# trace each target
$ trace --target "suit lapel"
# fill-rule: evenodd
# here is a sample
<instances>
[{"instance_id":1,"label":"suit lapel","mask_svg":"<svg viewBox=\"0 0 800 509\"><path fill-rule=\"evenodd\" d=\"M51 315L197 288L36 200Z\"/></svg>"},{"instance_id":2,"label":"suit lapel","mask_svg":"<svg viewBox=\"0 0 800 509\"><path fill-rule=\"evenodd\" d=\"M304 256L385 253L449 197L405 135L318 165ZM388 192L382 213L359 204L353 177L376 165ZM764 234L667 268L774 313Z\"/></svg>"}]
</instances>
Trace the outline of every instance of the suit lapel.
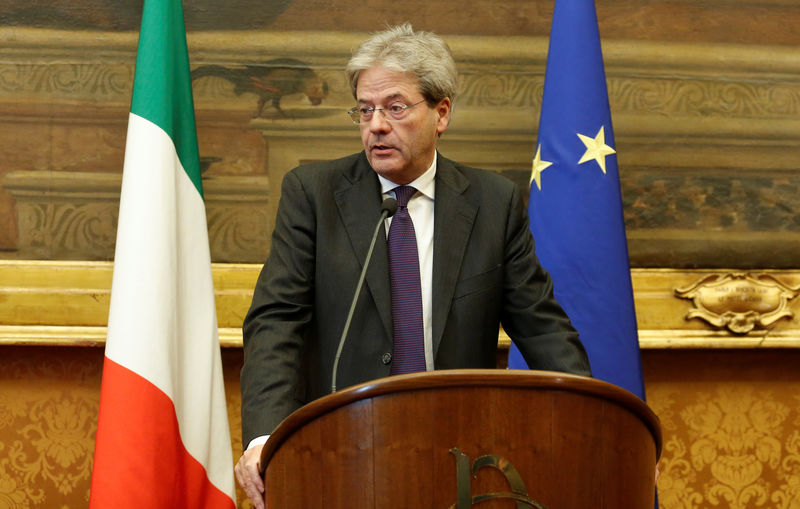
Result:
<instances>
[{"instance_id":1,"label":"suit lapel","mask_svg":"<svg viewBox=\"0 0 800 509\"><path fill-rule=\"evenodd\" d=\"M469 185L468 181L455 167L451 161L438 155L434 212L434 246L432 303L433 347L434 359L441 341L445 323L450 309L463 258L479 207L468 199L464 194Z\"/></svg>"},{"instance_id":2,"label":"suit lapel","mask_svg":"<svg viewBox=\"0 0 800 509\"><path fill-rule=\"evenodd\" d=\"M354 165L344 172L342 182L334 193L335 200L346 231L349 238L360 267L363 265L380 212L381 192L378 180L363 153ZM372 296L388 338L392 338L392 326L388 260L385 231L380 231L378 237L365 279L368 290Z\"/></svg>"}]
</instances>

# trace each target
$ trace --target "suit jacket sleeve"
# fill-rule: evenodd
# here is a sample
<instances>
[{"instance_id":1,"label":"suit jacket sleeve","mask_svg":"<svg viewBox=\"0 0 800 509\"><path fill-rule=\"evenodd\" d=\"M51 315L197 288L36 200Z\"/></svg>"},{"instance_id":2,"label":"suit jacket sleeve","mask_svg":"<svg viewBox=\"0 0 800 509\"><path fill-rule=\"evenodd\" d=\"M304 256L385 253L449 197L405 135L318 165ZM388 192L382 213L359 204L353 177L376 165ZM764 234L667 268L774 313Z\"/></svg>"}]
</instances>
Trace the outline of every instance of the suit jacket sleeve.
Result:
<instances>
[{"instance_id":1,"label":"suit jacket sleeve","mask_svg":"<svg viewBox=\"0 0 800 509\"><path fill-rule=\"evenodd\" d=\"M315 255L315 218L300 180L291 172L284 178L270 254L257 281L251 306L243 325L244 363L241 374L242 406L242 437L244 446L255 437L271 433L281 420L303 404L296 399L301 348L312 317Z\"/></svg>"},{"instance_id":2,"label":"suit jacket sleeve","mask_svg":"<svg viewBox=\"0 0 800 509\"><path fill-rule=\"evenodd\" d=\"M567 316L554 297L552 279L539 263L534 251L534 240L529 230L527 213L516 186L512 195L506 231L506 237L503 309L501 319L504 329L515 343L531 369L568 372L591 377L588 359L585 350Z\"/></svg>"}]
</instances>

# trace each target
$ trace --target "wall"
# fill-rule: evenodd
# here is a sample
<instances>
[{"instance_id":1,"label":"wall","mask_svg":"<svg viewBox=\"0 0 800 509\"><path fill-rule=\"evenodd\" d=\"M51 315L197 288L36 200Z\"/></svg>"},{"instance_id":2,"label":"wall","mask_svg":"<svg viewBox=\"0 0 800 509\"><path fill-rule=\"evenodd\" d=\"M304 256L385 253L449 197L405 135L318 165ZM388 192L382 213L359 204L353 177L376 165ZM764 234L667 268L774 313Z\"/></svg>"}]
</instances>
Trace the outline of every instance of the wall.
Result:
<instances>
[{"instance_id":1,"label":"wall","mask_svg":"<svg viewBox=\"0 0 800 509\"><path fill-rule=\"evenodd\" d=\"M658 484L661 509L703 509L715 507L791 509L800 501L800 439L798 429L800 422L800 375L796 368L800 359L798 352L704 351L686 355L685 351L646 350L643 359L650 404L662 420L664 449L660 466L662 474ZM0 508L87 507L101 372L102 349L29 346L6 346L0 362L0 491ZM241 365L241 350L232 348L222 351L233 452L240 452L238 370ZM239 491L240 507L251 507Z\"/></svg>"},{"instance_id":2,"label":"wall","mask_svg":"<svg viewBox=\"0 0 800 509\"><path fill-rule=\"evenodd\" d=\"M794 508L800 504L798 329L797 310L800 176L796 160L800 105L799 6L791 0L664 0L597 0L615 132L649 402L663 420L664 445L659 486L662 508L759 507ZM101 0L37 3L4 0L0 4L0 254L0 388L0 508L84 507L87 501L105 325L118 196L141 2ZM512 0L375 2L295 0L213 2L198 0L185 3L192 67L222 66L193 82L203 167L218 307L234 452L239 452L238 405L239 328L257 266L266 256L281 176L297 163L334 157L358 149L358 137L343 112L352 105L341 72L353 45L386 23L403 21L444 34L452 47L462 76L453 124L442 140L442 152L455 159L504 174L526 190L541 98L552 1ZM266 76L309 68L312 80L289 79L276 107L270 96L260 112L254 91L236 92L236 78L247 64ZM713 292L735 291L745 272L754 275L743 287L763 295L757 303L741 308L745 293L730 302L743 316L726 320L675 294L705 280L705 303L715 312ZM754 322L752 330L736 332L730 324Z\"/></svg>"},{"instance_id":3,"label":"wall","mask_svg":"<svg viewBox=\"0 0 800 509\"><path fill-rule=\"evenodd\" d=\"M800 500L799 476L800 372L800 322L797 302L788 298L784 311L791 312L766 329L756 328L744 334L714 327L701 318L685 318L696 308L695 301L677 296L676 291L721 274L712 270L636 269L632 273L648 403L661 419L664 445L660 463L662 472L658 486L662 508L703 509L714 507L745 508L757 507L794 508ZM87 503L102 366L102 349L113 265L108 262L48 262L0 261L0 387L0 508L83 507ZM256 264L215 264L213 268L233 454L241 453L239 373L242 360L240 328L260 266ZM769 271L761 283L778 281L800 292L800 271ZM736 288L768 288L735 279ZM777 306L765 291L762 304L769 310ZM510 341L503 335L499 341L505 351ZM248 506L239 492L242 508Z\"/></svg>"}]
</instances>

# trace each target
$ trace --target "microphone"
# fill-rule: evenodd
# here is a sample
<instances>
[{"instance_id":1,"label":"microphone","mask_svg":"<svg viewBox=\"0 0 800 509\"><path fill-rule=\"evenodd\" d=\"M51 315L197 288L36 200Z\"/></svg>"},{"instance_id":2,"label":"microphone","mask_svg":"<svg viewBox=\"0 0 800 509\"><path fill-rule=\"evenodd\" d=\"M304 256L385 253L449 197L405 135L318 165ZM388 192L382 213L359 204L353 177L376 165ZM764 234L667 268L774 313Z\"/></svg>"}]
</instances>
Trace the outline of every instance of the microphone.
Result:
<instances>
[{"instance_id":1,"label":"microphone","mask_svg":"<svg viewBox=\"0 0 800 509\"><path fill-rule=\"evenodd\" d=\"M384 200L381 205L381 214L375 228L355 292L338 346L334 361L331 388L332 393L336 392L336 384L339 361L347 335L356 304L362 288L368 266L372 256L378 233L384 222L387 217L391 217L397 210L398 204L394 198L389 197Z\"/></svg>"}]
</instances>

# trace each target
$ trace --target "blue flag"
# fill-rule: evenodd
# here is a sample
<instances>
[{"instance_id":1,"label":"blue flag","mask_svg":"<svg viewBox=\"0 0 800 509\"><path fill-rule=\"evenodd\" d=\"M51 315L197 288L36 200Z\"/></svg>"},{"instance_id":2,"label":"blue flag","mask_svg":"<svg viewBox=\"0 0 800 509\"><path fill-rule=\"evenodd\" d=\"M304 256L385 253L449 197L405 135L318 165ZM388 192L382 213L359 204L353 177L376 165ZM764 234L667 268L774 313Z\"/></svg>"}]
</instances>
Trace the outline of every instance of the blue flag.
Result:
<instances>
[{"instance_id":1,"label":"blue flag","mask_svg":"<svg viewBox=\"0 0 800 509\"><path fill-rule=\"evenodd\" d=\"M553 278L556 298L565 310L576 328L587 351L594 377L622 387L644 399L644 391L616 154L597 19L593 0L556 0L551 33L538 137L531 176L529 213L538 259ZM526 365L516 349L512 348L508 367L525 369Z\"/></svg>"}]
</instances>

